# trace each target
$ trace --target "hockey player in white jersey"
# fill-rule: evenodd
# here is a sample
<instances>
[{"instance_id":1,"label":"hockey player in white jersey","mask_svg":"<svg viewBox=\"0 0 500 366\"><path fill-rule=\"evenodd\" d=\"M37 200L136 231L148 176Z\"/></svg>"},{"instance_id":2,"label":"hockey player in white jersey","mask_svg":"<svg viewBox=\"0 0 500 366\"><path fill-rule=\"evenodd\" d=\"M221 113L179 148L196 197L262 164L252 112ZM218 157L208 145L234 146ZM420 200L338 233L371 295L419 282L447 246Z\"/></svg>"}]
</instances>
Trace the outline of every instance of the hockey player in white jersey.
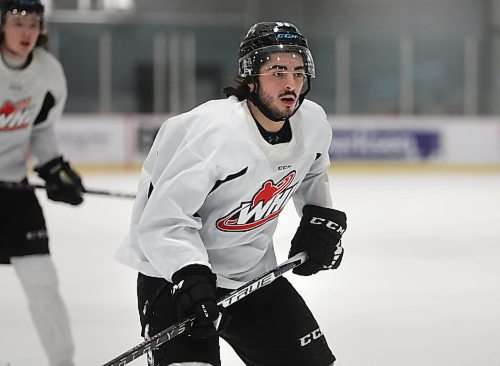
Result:
<instances>
[{"instance_id":1,"label":"hockey player in white jersey","mask_svg":"<svg viewBox=\"0 0 500 366\"><path fill-rule=\"evenodd\" d=\"M169 119L162 126L144 163L128 236L116 254L118 260L138 270L138 303L143 335L148 338L189 315L197 317L189 335L181 335L155 349L148 357L150 365L163 366L220 366L219 337L225 339L245 363L252 366L331 366L335 359L319 326L302 298L283 276L225 309L217 330L213 323L219 316L216 299L276 266L273 238L279 214L291 198L302 220L291 242L290 256L302 251L309 253L309 260L293 270L296 274L308 276L323 270L337 268L342 258L341 236L346 228L346 214L333 208L327 173L332 133L323 108L304 98L315 75L314 63L306 40L293 24L283 22L264 22L253 25L240 45L239 72L236 86L224 89L227 99L209 101L188 112Z\"/></svg>"},{"instance_id":2,"label":"hockey player in white jersey","mask_svg":"<svg viewBox=\"0 0 500 366\"><path fill-rule=\"evenodd\" d=\"M0 264L12 264L28 299L29 308L40 339L48 357L50 366L68 366L73 364L74 347L66 308L59 291L56 271L50 256L47 232L43 213L33 190L21 190L27 183L27 155L32 154L35 158L35 170L46 182L48 199L76 205L81 204L83 187L80 178L59 153L55 139L54 124L61 116L67 96L66 80L60 63L41 46L46 43L47 37L43 29L44 6L38 0L0 0L1 16L0 47L1 58L0 63Z\"/></svg>"}]
</instances>

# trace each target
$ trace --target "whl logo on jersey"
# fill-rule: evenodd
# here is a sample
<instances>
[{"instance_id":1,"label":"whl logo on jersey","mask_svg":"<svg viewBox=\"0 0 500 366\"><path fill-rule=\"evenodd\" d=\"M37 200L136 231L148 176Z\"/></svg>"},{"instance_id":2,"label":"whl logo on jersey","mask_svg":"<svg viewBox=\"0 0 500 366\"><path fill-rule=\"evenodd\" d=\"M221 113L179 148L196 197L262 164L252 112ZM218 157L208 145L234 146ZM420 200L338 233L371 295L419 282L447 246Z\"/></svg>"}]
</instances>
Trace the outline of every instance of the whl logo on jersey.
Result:
<instances>
[{"instance_id":1,"label":"whl logo on jersey","mask_svg":"<svg viewBox=\"0 0 500 366\"><path fill-rule=\"evenodd\" d=\"M251 230L261 226L275 218L279 215L292 195L295 185L291 185L297 172L292 171L277 183L275 183L271 180L266 181L253 197L251 201L242 202L239 207L234 210L226 216L218 220L216 225L219 230L231 232L238 232Z\"/></svg>"},{"instance_id":2,"label":"whl logo on jersey","mask_svg":"<svg viewBox=\"0 0 500 366\"><path fill-rule=\"evenodd\" d=\"M10 131L24 128L29 125L29 116L30 112L28 107L29 107L31 99L27 98L15 103L7 100L0 107L0 131Z\"/></svg>"}]
</instances>

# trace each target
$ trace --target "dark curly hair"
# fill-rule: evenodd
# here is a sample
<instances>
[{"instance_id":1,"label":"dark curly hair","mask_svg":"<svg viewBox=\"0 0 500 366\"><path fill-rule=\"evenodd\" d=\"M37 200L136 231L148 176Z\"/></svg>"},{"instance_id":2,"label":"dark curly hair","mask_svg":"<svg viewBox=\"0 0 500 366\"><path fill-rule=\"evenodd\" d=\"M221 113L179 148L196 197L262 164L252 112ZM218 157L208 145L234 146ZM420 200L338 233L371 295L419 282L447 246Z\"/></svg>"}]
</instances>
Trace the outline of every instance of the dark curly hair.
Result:
<instances>
[{"instance_id":1,"label":"dark curly hair","mask_svg":"<svg viewBox=\"0 0 500 366\"><path fill-rule=\"evenodd\" d=\"M244 100L249 99L251 92L250 86L249 85L256 82L256 78L253 76L248 76L244 78L240 76L236 76L235 81L237 86L228 86L222 89L223 92L226 97L235 96L240 101Z\"/></svg>"}]
</instances>

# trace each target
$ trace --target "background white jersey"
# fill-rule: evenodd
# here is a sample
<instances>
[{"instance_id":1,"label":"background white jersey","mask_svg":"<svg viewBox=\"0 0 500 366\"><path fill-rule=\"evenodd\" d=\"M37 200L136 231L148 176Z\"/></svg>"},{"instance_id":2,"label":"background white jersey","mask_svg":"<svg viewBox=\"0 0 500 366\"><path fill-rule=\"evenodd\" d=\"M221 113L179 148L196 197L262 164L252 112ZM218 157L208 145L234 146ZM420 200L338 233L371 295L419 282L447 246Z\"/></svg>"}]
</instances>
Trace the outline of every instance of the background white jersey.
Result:
<instances>
[{"instance_id":1,"label":"background white jersey","mask_svg":"<svg viewBox=\"0 0 500 366\"><path fill-rule=\"evenodd\" d=\"M210 101L188 112L167 120L162 126L144 163L132 215L130 233L117 252L117 259L149 276L166 278L169 282L174 272L189 264L207 264L218 277L218 287L235 288L276 265L272 239L277 223L277 217L292 196L299 215L304 204L312 204L332 208L327 172L330 163L328 154L332 133L323 109L307 99L290 121L292 136L291 142L272 145L263 140L245 101L240 102L234 97L226 99Z\"/></svg>"},{"instance_id":2,"label":"background white jersey","mask_svg":"<svg viewBox=\"0 0 500 366\"><path fill-rule=\"evenodd\" d=\"M62 67L56 58L42 48L38 47L33 50L31 63L25 68L20 70L8 68L0 57L0 181L19 181L26 176L26 158L29 151L37 158L38 164L43 164L59 155L55 138L54 127L54 121L59 119L63 111L67 95L67 88L65 76Z\"/></svg>"}]
</instances>

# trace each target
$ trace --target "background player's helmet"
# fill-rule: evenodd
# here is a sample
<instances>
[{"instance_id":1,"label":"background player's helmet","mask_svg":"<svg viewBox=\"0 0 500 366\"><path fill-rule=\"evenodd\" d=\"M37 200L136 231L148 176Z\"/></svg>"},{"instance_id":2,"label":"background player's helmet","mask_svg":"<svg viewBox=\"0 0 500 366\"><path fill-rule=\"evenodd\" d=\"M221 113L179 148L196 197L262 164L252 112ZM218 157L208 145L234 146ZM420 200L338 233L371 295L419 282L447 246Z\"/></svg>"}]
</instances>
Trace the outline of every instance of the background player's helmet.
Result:
<instances>
[{"instance_id":1,"label":"background player's helmet","mask_svg":"<svg viewBox=\"0 0 500 366\"><path fill-rule=\"evenodd\" d=\"M41 20L41 29L43 29L43 24L44 6L42 5L40 0L0 0L1 20L1 24L5 23L5 18L8 13L16 14L19 13L23 14L30 13L35 13L40 16Z\"/></svg>"},{"instance_id":2,"label":"background player's helmet","mask_svg":"<svg viewBox=\"0 0 500 366\"><path fill-rule=\"evenodd\" d=\"M239 53L239 75L243 78L258 75L262 64L267 61L269 54L277 52L293 52L301 55L303 59L305 74L312 78L315 78L315 69L313 59L307 43L306 39L293 24L285 22L261 22L252 26L241 43Z\"/></svg>"}]
</instances>

